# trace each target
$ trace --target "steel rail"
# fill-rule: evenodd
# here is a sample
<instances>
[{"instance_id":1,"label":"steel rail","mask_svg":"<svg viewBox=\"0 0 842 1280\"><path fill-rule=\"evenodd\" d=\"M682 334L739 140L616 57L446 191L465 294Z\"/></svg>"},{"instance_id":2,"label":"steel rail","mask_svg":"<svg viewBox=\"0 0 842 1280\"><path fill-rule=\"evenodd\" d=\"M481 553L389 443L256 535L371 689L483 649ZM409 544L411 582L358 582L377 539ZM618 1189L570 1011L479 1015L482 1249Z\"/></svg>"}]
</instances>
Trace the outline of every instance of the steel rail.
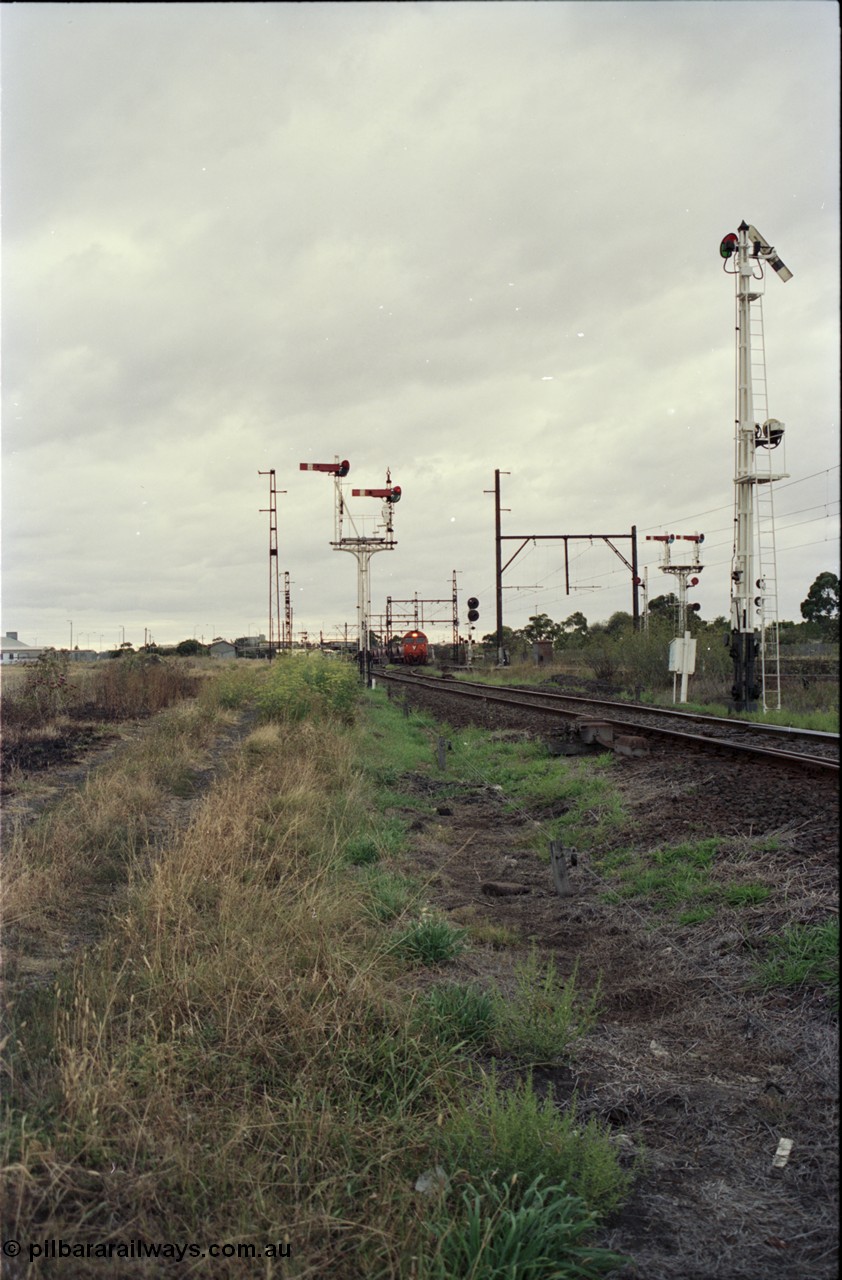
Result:
<instances>
[{"instance_id":1,"label":"steel rail","mask_svg":"<svg viewBox=\"0 0 842 1280\"><path fill-rule=\"evenodd\" d=\"M583 711L574 709L564 710L560 703L574 701L571 696L519 689L501 688L476 682L448 681L424 676L380 672L377 677L392 683L427 689L436 693L517 708L568 719L583 717ZM602 720L620 733L664 738L698 749L766 759L833 775L839 775L839 761L781 749L725 739L652 724L642 724L605 715ZM698 717L665 709L667 714L682 717L687 721L698 719L727 728L731 732L752 731L757 727L751 722L725 721L716 717ZM575 702L613 710L618 703L602 702L598 699L576 697ZM812 735L838 742L838 735L807 731ZM659 708L641 708L646 713L659 714ZM763 725L762 729L773 730L779 727Z\"/></svg>"}]
</instances>

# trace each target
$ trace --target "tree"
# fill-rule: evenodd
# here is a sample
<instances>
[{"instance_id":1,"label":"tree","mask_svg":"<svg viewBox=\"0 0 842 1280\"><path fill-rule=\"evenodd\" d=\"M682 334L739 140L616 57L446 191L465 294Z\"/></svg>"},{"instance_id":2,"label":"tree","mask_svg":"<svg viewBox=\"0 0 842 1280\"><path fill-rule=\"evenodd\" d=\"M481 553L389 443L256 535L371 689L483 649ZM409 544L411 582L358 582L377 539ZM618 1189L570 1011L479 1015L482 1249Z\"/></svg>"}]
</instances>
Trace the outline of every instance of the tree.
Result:
<instances>
[{"instance_id":1,"label":"tree","mask_svg":"<svg viewBox=\"0 0 842 1280\"><path fill-rule=\"evenodd\" d=\"M203 651L203 647L199 640L193 638L186 639L178 643L176 647L176 653L180 656L195 656Z\"/></svg>"},{"instance_id":2,"label":"tree","mask_svg":"<svg viewBox=\"0 0 842 1280\"><path fill-rule=\"evenodd\" d=\"M662 617L667 616L672 617L677 613L678 605L678 597L673 593L657 596L650 601L648 605L648 613L652 616L657 616Z\"/></svg>"},{"instance_id":3,"label":"tree","mask_svg":"<svg viewBox=\"0 0 842 1280\"><path fill-rule=\"evenodd\" d=\"M514 635L515 634L510 627L503 626L502 631L502 646L507 649L511 648ZM497 643L497 633L495 631L486 634L481 639L480 643L485 647L494 649Z\"/></svg>"},{"instance_id":4,"label":"tree","mask_svg":"<svg viewBox=\"0 0 842 1280\"><path fill-rule=\"evenodd\" d=\"M588 632L588 621L584 614L577 610L560 624L561 627L566 634L582 637L586 636Z\"/></svg>"},{"instance_id":5,"label":"tree","mask_svg":"<svg viewBox=\"0 0 842 1280\"><path fill-rule=\"evenodd\" d=\"M837 639L839 632L839 577L831 572L823 572L818 575L809 589L806 599L801 602L800 609L803 618L809 623L815 624L828 639Z\"/></svg>"},{"instance_id":6,"label":"tree","mask_svg":"<svg viewBox=\"0 0 842 1280\"><path fill-rule=\"evenodd\" d=\"M522 634L527 641L532 642L543 640L555 640L559 633L559 626L545 612L537 615L530 616L527 623L522 630Z\"/></svg>"},{"instance_id":7,"label":"tree","mask_svg":"<svg viewBox=\"0 0 842 1280\"><path fill-rule=\"evenodd\" d=\"M619 636L625 632L633 630L633 618L628 612L622 611L616 611L609 619L605 626L606 633L613 637Z\"/></svg>"}]
</instances>

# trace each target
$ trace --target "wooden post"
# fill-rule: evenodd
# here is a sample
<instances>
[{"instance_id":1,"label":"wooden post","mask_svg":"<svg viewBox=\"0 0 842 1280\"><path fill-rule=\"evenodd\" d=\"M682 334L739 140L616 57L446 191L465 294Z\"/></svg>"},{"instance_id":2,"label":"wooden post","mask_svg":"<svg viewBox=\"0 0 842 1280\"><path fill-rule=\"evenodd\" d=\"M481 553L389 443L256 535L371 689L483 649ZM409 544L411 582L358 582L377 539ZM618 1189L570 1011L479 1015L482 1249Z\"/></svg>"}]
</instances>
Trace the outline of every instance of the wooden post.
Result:
<instances>
[{"instance_id":1,"label":"wooden post","mask_svg":"<svg viewBox=\"0 0 842 1280\"><path fill-rule=\"evenodd\" d=\"M442 770L444 770L446 766L446 740L441 736L439 736L437 742L437 759L438 767Z\"/></svg>"},{"instance_id":2,"label":"wooden post","mask_svg":"<svg viewBox=\"0 0 842 1280\"><path fill-rule=\"evenodd\" d=\"M550 841L549 845L551 866L554 884L557 892L561 897L572 897L575 892L569 877L564 849L558 842Z\"/></svg>"}]
</instances>

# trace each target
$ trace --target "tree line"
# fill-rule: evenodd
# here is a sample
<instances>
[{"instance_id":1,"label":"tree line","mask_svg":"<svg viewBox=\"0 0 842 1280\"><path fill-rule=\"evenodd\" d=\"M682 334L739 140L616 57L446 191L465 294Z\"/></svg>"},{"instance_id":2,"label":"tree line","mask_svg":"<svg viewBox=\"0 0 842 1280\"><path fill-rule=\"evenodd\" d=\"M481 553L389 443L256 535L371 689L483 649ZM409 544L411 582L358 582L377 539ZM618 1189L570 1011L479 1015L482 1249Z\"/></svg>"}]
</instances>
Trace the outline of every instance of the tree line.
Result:
<instances>
[{"instance_id":1,"label":"tree line","mask_svg":"<svg viewBox=\"0 0 842 1280\"><path fill-rule=\"evenodd\" d=\"M523 656L537 641L550 641L555 652L586 647L591 642L617 639L634 632L634 619L629 612L617 611L606 621L589 624L583 612L577 611L561 621L555 621L546 613L533 614L521 629L503 628L502 645L513 656ZM800 605L802 622L779 621L779 638L782 645L819 641L839 643L839 576L830 572L823 572L817 576ZM673 592L653 598L649 603L647 611L648 631L674 636L678 617L679 600ZM711 620L704 620L699 613L687 610L687 629L695 636L729 633L730 621L721 615ZM496 631L482 636L481 644L492 651L497 643Z\"/></svg>"}]
</instances>

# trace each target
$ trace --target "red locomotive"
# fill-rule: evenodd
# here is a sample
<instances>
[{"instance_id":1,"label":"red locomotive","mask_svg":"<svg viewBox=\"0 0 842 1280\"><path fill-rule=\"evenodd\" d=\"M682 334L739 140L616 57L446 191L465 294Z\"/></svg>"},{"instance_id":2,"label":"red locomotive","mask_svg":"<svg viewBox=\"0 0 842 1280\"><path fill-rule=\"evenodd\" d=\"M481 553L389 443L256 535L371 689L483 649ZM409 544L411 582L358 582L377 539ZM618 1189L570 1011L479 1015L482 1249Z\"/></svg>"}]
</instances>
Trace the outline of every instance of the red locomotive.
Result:
<instances>
[{"instance_id":1,"label":"red locomotive","mask_svg":"<svg viewBox=\"0 0 842 1280\"><path fill-rule=\"evenodd\" d=\"M407 631L401 638L393 637L389 644L389 661L410 665L425 665L429 659L429 646L426 634L418 630Z\"/></svg>"}]
</instances>

